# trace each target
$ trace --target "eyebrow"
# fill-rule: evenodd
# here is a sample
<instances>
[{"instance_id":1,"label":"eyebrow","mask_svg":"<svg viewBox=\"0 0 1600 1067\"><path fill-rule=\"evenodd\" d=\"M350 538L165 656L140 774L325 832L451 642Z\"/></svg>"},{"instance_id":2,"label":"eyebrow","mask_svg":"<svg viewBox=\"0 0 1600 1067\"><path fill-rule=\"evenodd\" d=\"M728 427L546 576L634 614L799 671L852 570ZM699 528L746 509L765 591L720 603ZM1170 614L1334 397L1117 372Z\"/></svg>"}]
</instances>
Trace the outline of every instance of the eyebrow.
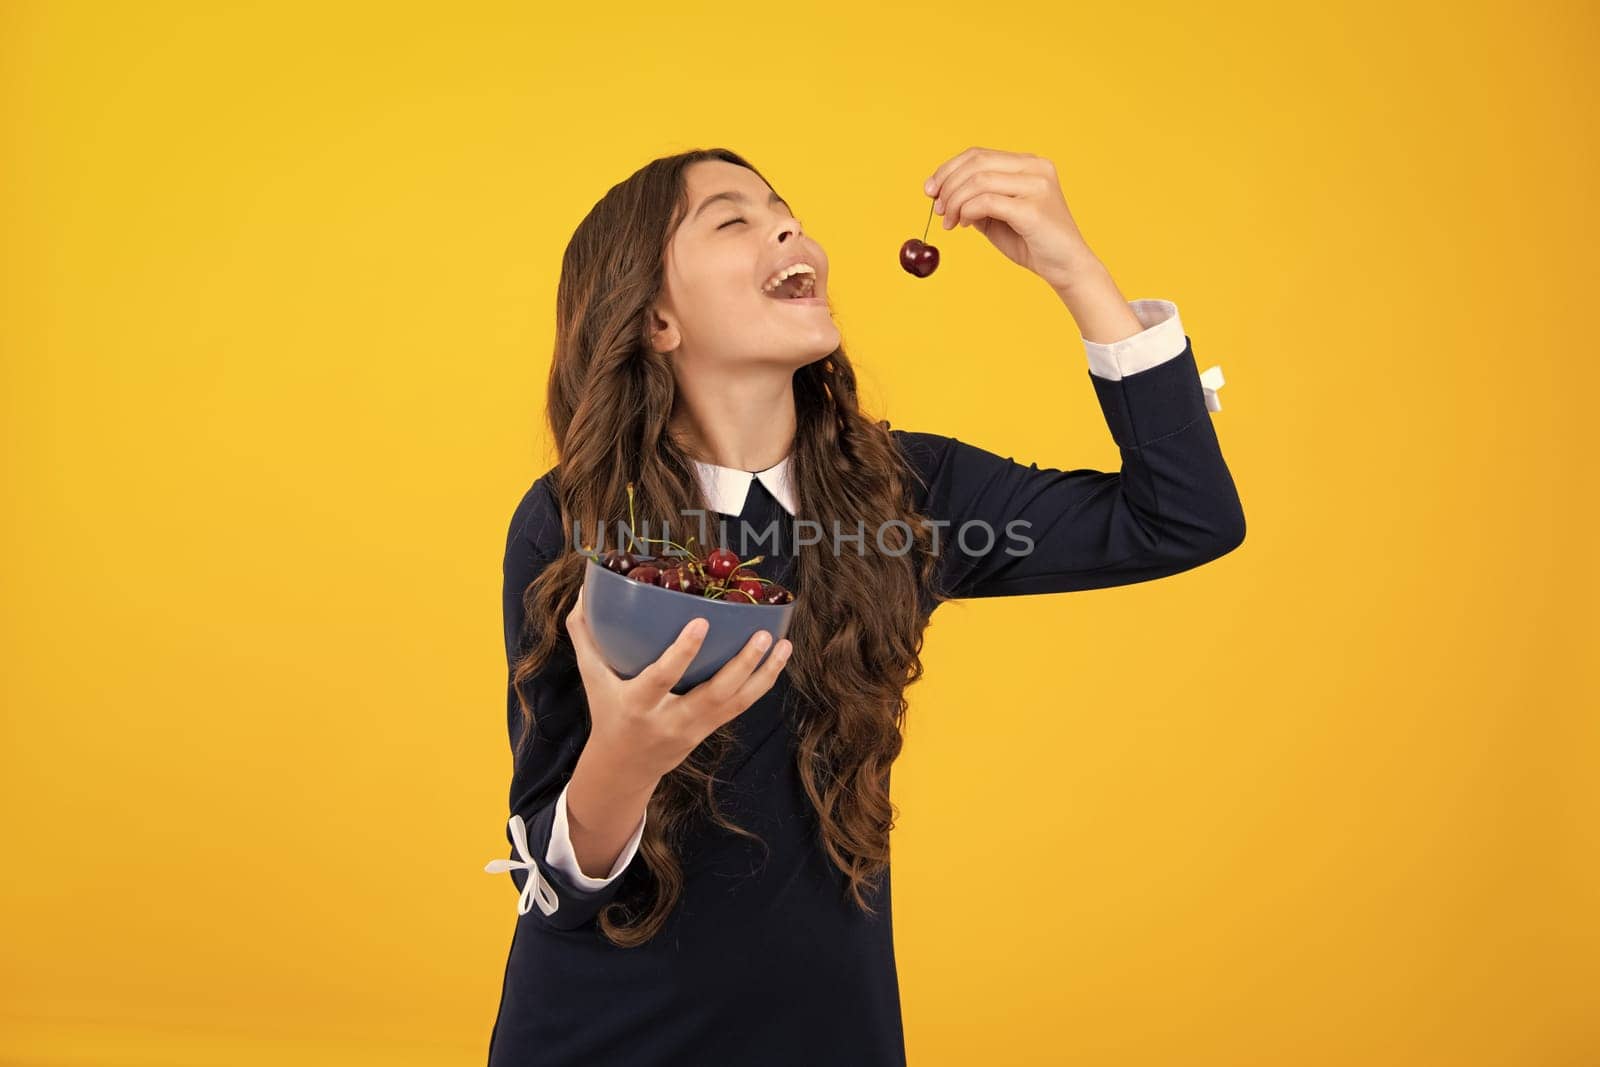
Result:
<instances>
[{"instance_id":1,"label":"eyebrow","mask_svg":"<svg viewBox=\"0 0 1600 1067\"><path fill-rule=\"evenodd\" d=\"M691 222L698 218L712 203L721 200L735 201L741 203L748 203L748 199L743 193L736 191L726 191L709 196L704 199L691 217ZM781 204L792 213L792 209L784 199L774 191L769 198L769 205Z\"/></svg>"}]
</instances>

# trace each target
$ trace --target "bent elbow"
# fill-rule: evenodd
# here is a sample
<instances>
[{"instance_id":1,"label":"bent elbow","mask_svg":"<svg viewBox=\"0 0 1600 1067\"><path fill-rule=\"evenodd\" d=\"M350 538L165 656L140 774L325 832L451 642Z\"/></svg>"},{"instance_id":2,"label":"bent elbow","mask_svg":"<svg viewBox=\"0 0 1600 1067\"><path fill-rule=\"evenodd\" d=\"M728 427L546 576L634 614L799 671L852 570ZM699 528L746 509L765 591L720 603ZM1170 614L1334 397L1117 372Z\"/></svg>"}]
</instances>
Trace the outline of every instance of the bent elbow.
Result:
<instances>
[{"instance_id":1,"label":"bent elbow","mask_svg":"<svg viewBox=\"0 0 1600 1067\"><path fill-rule=\"evenodd\" d=\"M1218 523L1212 552L1207 559L1215 559L1230 552L1242 545L1246 535L1246 521L1242 506L1235 496L1233 506L1227 513L1223 521Z\"/></svg>"},{"instance_id":2,"label":"bent elbow","mask_svg":"<svg viewBox=\"0 0 1600 1067\"><path fill-rule=\"evenodd\" d=\"M1215 514L1209 515L1203 525L1197 524L1191 528L1190 534L1185 543L1186 567L1195 567L1212 561L1231 552L1242 544L1245 538L1246 526L1243 512L1235 500L1233 507L1218 510Z\"/></svg>"}]
</instances>

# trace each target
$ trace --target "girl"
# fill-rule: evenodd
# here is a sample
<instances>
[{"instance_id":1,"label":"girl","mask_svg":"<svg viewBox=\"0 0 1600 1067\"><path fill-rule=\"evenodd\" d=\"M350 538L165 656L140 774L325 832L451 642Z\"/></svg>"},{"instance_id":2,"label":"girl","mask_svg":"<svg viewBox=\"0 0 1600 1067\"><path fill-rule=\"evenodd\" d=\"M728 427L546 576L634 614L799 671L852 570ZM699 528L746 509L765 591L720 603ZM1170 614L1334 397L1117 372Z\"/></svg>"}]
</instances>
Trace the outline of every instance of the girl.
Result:
<instances>
[{"instance_id":1,"label":"girl","mask_svg":"<svg viewBox=\"0 0 1600 1067\"><path fill-rule=\"evenodd\" d=\"M1203 383L1172 303L1125 300L1079 233L1047 159L973 147L942 164L924 187L946 227L969 225L1054 289L1072 313L1087 344L1090 379L1123 462L1119 473L1026 466L946 435L893 429L859 410L854 373L827 304L828 259L783 200L748 162L726 149L695 151L653 161L607 193L577 228L563 258L547 410L560 461L527 489L511 520L503 568L512 768L510 858L490 862L490 872L510 872L521 895L489 1057L491 1065L892 1065L906 1062L890 918L890 768L901 749L906 687L920 677L922 632L944 599L1066 592L1159 579L1216 559L1244 540L1244 514L1211 423L1219 367ZM660 541L686 542L681 515L712 517L724 545L796 595L790 637L769 648L759 635L715 676L679 695L671 692L701 642L692 622L653 666L626 680L604 665L586 623L580 592L590 539L572 535L621 523L633 482L635 514L662 520ZM811 278L768 286L787 269Z\"/></svg>"}]
</instances>

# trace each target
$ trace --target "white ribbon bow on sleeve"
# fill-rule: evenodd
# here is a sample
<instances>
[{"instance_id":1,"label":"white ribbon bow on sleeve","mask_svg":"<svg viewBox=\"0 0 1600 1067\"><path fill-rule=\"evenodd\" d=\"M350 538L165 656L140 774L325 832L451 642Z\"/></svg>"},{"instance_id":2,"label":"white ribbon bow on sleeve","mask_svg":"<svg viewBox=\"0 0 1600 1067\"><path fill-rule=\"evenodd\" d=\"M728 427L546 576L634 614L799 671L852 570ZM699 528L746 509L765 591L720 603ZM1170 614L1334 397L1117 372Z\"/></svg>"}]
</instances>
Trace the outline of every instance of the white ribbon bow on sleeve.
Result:
<instances>
[{"instance_id":1,"label":"white ribbon bow on sleeve","mask_svg":"<svg viewBox=\"0 0 1600 1067\"><path fill-rule=\"evenodd\" d=\"M527 914L535 900L543 914L550 915L557 911L558 899L554 890L543 877L529 850L525 822L519 814L512 814L509 825L516 853L520 856L520 860L497 858L486 864L485 871L492 874L504 873L516 869L524 869L529 873L519 899L518 914Z\"/></svg>"},{"instance_id":2,"label":"white ribbon bow on sleeve","mask_svg":"<svg viewBox=\"0 0 1600 1067\"><path fill-rule=\"evenodd\" d=\"M1203 390L1205 402L1208 411L1215 412L1221 410L1221 405L1217 395L1217 390L1223 386L1224 380L1220 365L1214 365L1199 374Z\"/></svg>"}]
</instances>

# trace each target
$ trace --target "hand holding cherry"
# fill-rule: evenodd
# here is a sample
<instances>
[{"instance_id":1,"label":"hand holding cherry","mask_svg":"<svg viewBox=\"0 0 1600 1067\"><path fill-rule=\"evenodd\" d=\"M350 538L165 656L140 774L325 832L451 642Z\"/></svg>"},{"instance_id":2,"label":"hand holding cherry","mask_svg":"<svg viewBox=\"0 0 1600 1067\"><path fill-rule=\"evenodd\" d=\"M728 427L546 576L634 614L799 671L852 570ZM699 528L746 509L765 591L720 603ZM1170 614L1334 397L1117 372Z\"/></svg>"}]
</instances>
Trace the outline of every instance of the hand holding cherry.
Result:
<instances>
[{"instance_id":1,"label":"hand holding cherry","mask_svg":"<svg viewBox=\"0 0 1600 1067\"><path fill-rule=\"evenodd\" d=\"M1007 257L1045 280L1059 291L1101 268L1098 260L1087 245L1065 201L1054 164L1037 154L1009 152L972 146L941 165L924 185L924 193L935 198L934 207L944 216L944 229L967 225L979 231ZM901 247L902 267L923 278L937 265L937 250L914 238ZM921 270L913 269L907 255L923 256L932 252L932 264Z\"/></svg>"}]
</instances>

